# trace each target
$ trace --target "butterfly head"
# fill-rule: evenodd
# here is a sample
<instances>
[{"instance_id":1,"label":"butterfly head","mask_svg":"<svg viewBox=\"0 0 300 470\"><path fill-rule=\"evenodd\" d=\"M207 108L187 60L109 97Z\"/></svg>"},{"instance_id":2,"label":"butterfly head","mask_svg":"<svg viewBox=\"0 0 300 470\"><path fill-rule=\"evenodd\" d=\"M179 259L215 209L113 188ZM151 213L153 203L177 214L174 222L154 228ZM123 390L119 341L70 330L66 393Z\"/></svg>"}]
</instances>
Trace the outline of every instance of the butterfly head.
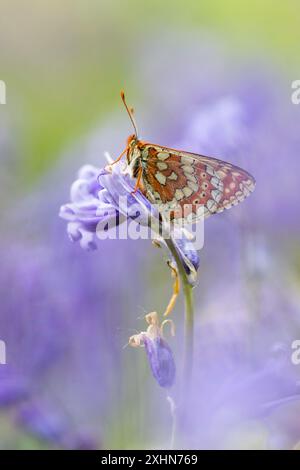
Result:
<instances>
[{"instance_id":1,"label":"butterfly head","mask_svg":"<svg viewBox=\"0 0 300 470\"><path fill-rule=\"evenodd\" d=\"M135 134L133 134L129 136L127 140L127 160L128 164L130 164L136 152L135 151L135 150L138 146L138 140Z\"/></svg>"}]
</instances>

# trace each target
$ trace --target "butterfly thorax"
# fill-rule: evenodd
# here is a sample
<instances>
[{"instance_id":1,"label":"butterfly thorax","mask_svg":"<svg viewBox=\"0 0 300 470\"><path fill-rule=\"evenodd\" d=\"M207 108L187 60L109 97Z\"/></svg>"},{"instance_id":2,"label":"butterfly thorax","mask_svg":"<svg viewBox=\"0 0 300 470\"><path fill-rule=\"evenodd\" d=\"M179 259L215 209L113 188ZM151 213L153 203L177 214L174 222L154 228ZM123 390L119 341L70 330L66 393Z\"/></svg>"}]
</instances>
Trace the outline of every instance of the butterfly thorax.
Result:
<instances>
[{"instance_id":1,"label":"butterfly thorax","mask_svg":"<svg viewBox=\"0 0 300 470\"><path fill-rule=\"evenodd\" d=\"M127 144L127 161L128 165L131 170L132 176L136 178L142 165L142 153L144 145L144 143L138 139L135 135L131 135L128 139Z\"/></svg>"}]
</instances>

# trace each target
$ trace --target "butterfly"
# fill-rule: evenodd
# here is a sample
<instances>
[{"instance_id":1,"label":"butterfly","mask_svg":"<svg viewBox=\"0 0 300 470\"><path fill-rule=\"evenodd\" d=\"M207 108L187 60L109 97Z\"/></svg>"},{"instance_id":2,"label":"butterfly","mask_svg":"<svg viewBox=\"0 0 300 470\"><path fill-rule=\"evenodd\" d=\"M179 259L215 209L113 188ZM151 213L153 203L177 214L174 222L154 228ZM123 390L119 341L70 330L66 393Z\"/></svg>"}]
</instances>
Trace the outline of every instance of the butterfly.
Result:
<instances>
[{"instance_id":1,"label":"butterfly","mask_svg":"<svg viewBox=\"0 0 300 470\"><path fill-rule=\"evenodd\" d=\"M201 217L208 217L213 214L219 213L236 205L243 201L255 189L255 179L246 171L234 165L215 158L153 144L139 140L137 128L132 109L128 108L123 91L121 97L134 129L134 134L129 136L126 148L115 162L119 161L126 152L128 166L132 175L136 180L135 191L140 190L150 202L157 205L161 213L170 217L172 221L184 220L192 223L197 221Z\"/></svg>"}]
</instances>

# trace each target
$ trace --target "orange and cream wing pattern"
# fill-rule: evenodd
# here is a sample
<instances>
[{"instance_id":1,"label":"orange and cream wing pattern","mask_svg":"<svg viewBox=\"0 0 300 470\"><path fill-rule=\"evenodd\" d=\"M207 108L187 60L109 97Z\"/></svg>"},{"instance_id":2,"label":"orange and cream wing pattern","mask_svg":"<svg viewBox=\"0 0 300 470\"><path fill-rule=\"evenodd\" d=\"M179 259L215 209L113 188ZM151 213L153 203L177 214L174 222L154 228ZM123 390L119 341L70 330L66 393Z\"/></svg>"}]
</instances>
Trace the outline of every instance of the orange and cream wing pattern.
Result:
<instances>
[{"instance_id":1,"label":"orange and cream wing pattern","mask_svg":"<svg viewBox=\"0 0 300 470\"><path fill-rule=\"evenodd\" d=\"M206 217L229 208L241 202L254 190L255 180L249 173L242 169L229 163L213 158L167 148L148 143L143 145L142 152L142 162L143 172L142 177L144 189L148 197L159 206L162 211L172 214L173 219L179 218L184 207L190 207L191 221L197 221L199 206L201 207L201 213Z\"/></svg>"}]
</instances>

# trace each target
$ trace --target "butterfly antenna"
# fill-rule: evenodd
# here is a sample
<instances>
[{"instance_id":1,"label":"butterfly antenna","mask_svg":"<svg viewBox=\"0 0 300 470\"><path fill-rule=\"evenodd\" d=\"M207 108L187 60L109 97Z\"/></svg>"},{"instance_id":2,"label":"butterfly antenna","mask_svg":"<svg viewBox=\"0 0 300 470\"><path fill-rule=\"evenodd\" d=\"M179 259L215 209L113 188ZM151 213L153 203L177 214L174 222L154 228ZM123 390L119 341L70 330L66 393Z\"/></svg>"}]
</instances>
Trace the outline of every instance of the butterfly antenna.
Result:
<instances>
[{"instance_id":1,"label":"butterfly antenna","mask_svg":"<svg viewBox=\"0 0 300 470\"><path fill-rule=\"evenodd\" d=\"M133 108L129 109L126 102L125 95L124 91L121 91L121 98L128 114L134 129L136 138L138 138L138 131L137 127L136 122L133 115Z\"/></svg>"}]
</instances>

